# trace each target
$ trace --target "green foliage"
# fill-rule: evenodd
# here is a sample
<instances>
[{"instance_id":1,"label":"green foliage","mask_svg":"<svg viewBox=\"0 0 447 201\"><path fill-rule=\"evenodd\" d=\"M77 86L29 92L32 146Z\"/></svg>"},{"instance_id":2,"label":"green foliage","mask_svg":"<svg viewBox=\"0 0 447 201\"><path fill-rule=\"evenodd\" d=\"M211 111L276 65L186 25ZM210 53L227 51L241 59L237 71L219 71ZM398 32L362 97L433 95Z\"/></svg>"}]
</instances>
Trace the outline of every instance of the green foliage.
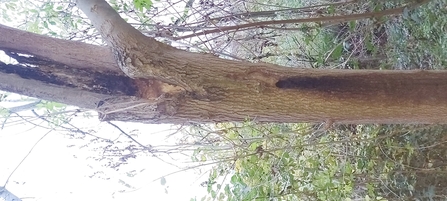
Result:
<instances>
[{"instance_id":1,"label":"green foliage","mask_svg":"<svg viewBox=\"0 0 447 201\"><path fill-rule=\"evenodd\" d=\"M11 114L10 113L8 109L1 107L0 108L0 117L6 118L7 117ZM9 93L5 92L1 93L0 91L0 102L4 101L9 95Z\"/></svg>"},{"instance_id":2,"label":"green foliage","mask_svg":"<svg viewBox=\"0 0 447 201\"><path fill-rule=\"evenodd\" d=\"M417 68L428 69L445 69L447 58L447 38L446 34L447 20L447 11L441 8L446 6L447 2L444 0L434 0L416 10L405 10L401 17L388 22L387 25L388 30L390 55L391 59L397 64L396 67L402 69L413 69Z\"/></svg>"},{"instance_id":3,"label":"green foliage","mask_svg":"<svg viewBox=\"0 0 447 201\"><path fill-rule=\"evenodd\" d=\"M41 101L40 103L36 105L36 111L44 113L44 116L48 116L48 124L53 127L57 127L69 121L66 113L67 107L65 104L57 103L58 102L45 101Z\"/></svg>"},{"instance_id":4,"label":"green foliage","mask_svg":"<svg viewBox=\"0 0 447 201\"><path fill-rule=\"evenodd\" d=\"M405 9L402 15L398 16L359 20L342 23L335 23L327 22L300 24L294 27L296 31L290 31L277 37L278 46L274 48L264 48L264 51L276 52L277 57L264 58L262 61L295 67L332 68L364 69L444 69L447 63L446 51L447 41L446 35L447 13L445 9L446 0L435 0L415 9ZM316 11L328 15L335 15L378 11L400 7L413 1L366 1L322 8ZM311 2L315 4L324 4L324 2ZM303 0L303 4L309 3Z\"/></svg>"},{"instance_id":5,"label":"green foliage","mask_svg":"<svg viewBox=\"0 0 447 201\"><path fill-rule=\"evenodd\" d=\"M143 12L143 8L147 10L151 10L150 9L152 5L152 1L150 0L133 0L133 5L134 3L135 8L141 12Z\"/></svg>"},{"instance_id":6,"label":"green foliage","mask_svg":"<svg viewBox=\"0 0 447 201\"><path fill-rule=\"evenodd\" d=\"M50 111L61 110L65 110L66 105L64 104L59 103L55 102L45 101L43 101L37 105L37 109L45 109Z\"/></svg>"},{"instance_id":7,"label":"green foliage","mask_svg":"<svg viewBox=\"0 0 447 201\"><path fill-rule=\"evenodd\" d=\"M447 127L439 126L415 125L410 126L400 125L343 125L327 130L316 127L319 125L301 124L255 124L249 121L242 124L218 124L215 131L202 132L201 136L206 136L213 142L209 145L212 149L198 148L193 157L222 162L211 169L206 185L208 196L201 200L347 200L351 199L382 200L407 199L414 196L421 198L427 198L446 194L441 189L429 187L439 185L444 186L445 179L434 180L435 175L442 178L447 177L445 174L436 174L437 170L426 169L423 173L419 172L420 168L428 167L432 163L444 161L445 156L438 158L429 155L439 152L445 152L442 143L437 143L437 139L447 137ZM431 150L426 149L427 146L439 148ZM426 180L426 176L434 178ZM428 163L424 160L432 160Z\"/></svg>"},{"instance_id":8,"label":"green foliage","mask_svg":"<svg viewBox=\"0 0 447 201\"><path fill-rule=\"evenodd\" d=\"M226 158L234 158L231 162L219 164L211 172L208 182L208 191L213 199L218 197L222 200L293 200L313 197L326 200L339 200L350 196L353 189L353 167L348 164L338 166L330 151L326 149L323 156L311 148L318 145L304 144L309 137L311 129L310 125L304 124L279 124L258 125L248 122L242 125L232 124L222 124L218 125L228 143L220 142L213 147L232 145L234 155L230 157L220 152L213 151L211 155ZM222 177L230 177L229 182L221 181ZM223 185L225 186L222 193L221 189ZM203 150L201 154L207 154Z\"/></svg>"},{"instance_id":9,"label":"green foliage","mask_svg":"<svg viewBox=\"0 0 447 201\"><path fill-rule=\"evenodd\" d=\"M53 37L75 40L81 40L93 43L99 43L99 36L93 28L88 20L79 15L76 5L69 0L53 1L36 1L14 0L8 0L0 5L0 11L1 15L0 22L5 22L8 24L16 24L17 28L44 35L49 35ZM148 27L143 23L150 23L152 17L146 14L152 7L153 2L150 0L110 0L109 2L112 7L116 9L118 13L122 14L125 19L140 23L136 28L144 30L152 28Z\"/></svg>"},{"instance_id":10,"label":"green foliage","mask_svg":"<svg viewBox=\"0 0 447 201\"><path fill-rule=\"evenodd\" d=\"M67 0L57 2L47 1L34 1L10 0L4 4L0 4L0 10L2 13L1 21L6 22L9 24L18 24L17 28L40 34L50 35L54 37L64 38L68 36L70 32L77 30L78 33L82 23L81 18L71 12L74 8L75 4L69 4Z\"/></svg>"},{"instance_id":11,"label":"green foliage","mask_svg":"<svg viewBox=\"0 0 447 201\"><path fill-rule=\"evenodd\" d=\"M8 109L1 107L0 108L0 117L5 118L9 116L10 114Z\"/></svg>"}]
</instances>

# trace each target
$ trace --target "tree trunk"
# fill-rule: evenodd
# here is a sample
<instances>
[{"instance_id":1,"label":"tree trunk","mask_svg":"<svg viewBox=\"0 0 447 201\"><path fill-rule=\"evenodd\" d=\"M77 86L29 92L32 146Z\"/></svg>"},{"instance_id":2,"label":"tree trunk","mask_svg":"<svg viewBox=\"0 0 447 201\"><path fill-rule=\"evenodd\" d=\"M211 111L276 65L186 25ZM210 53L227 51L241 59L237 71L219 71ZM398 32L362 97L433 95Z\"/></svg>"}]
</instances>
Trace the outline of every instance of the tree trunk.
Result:
<instances>
[{"instance_id":1,"label":"tree trunk","mask_svg":"<svg viewBox=\"0 0 447 201\"><path fill-rule=\"evenodd\" d=\"M261 122L319 122L323 121L339 123L442 123L447 121L447 71L421 71L329 70L287 68L271 64L242 62L227 60L208 54L186 52L158 42L143 35L128 24L103 0L78 0L78 5L92 21L112 49L112 55L107 48L50 38L26 32L26 40L20 39L25 32L0 26L0 48L8 52L24 53L34 56L30 58L15 54L9 54L19 61L22 65L12 65L0 64L0 89L74 105L98 111L102 120L136 121L148 123L166 123L243 121L248 118ZM29 64L38 68L24 67L23 64ZM112 64L115 59L119 65ZM125 74L118 71L118 66ZM55 47L59 48L55 51L51 50Z\"/></svg>"}]
</instances>

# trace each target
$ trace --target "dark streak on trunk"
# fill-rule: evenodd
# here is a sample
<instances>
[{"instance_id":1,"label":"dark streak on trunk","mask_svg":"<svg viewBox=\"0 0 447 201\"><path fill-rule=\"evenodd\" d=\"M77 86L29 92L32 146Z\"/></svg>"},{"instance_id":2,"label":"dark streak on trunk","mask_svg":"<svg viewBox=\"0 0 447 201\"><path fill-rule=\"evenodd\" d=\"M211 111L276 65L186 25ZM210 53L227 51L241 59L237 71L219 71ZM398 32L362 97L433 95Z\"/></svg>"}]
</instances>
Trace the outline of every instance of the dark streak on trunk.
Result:
<instances>
[{"instance_id":1,"label":"dark streak on trunk","mask_svg":"<svg viewBox=\"0 0 447 201\"><path fill-rule=\"evenodd\" d=\"M334 98L347 99L351 98L372 100L377 99L382 101L391 100L397 103L401 101L416 103L425 103L432 104L447 103L447 92L443 89L447 89L447 79L445 79L445 75L434 72L427 72L421 71L416 75L411 73L391 74L387 74L379 71L377 73L350 75L318 76L299 76L283 78L276 83L276 87L283 89L289 89L306 91L329 95Z\"/></svg>"},{"instance_id":2,"label":"dark streak on trunk","mask_svg":"<svg viewBox=\"0 0 447 201\"><path fill-rule=\"evenodd\" d=\"M100 94L113 95L120 95L133 96L137 94L138 88L135 84L133 79L123 75L108 74L88 71L84 69L71 68L65 65L43 60L39 60L38 58L33 58L32 60L39 63L39 67L35 67L20 65L13 65L0 62L0 72L8 74L15 74L23 78L41 81L45 83L72 88L78 88ZM22 61L17 54L14 58Z\"/></svg>"}]
</instances>

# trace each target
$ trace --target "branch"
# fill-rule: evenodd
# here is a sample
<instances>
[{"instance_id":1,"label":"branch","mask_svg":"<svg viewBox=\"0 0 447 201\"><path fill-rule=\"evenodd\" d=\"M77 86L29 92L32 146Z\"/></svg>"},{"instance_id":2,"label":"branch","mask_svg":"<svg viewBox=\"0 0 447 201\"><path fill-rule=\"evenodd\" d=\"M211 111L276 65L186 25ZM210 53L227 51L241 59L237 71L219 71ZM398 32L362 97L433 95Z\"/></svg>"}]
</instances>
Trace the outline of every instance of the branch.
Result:
<instances>
[{"instance_id":1,"label":"branch","mask_svg":"<svg viewBox=\"0 0 447 201\"><path fill-rule=\"evenodd\" d=\"M59 63L63 63L69 66L84 69L94 69L100 71L108 71L119 72L118 67L114 61L112 56L107 48L95 45L92 45L81 42L64 40L41 35L20 30L2 25L0 25L0 50L4 50L7 52L23 53L48 60L55 61ZM85 52L91 52L91 54L85 54Z\"/></svg>"},{"instance_id":2,"label":"branch","mask_svg":"<svg viewBox=\"0 0 447 201\"><path fill-rule=\"evenodd\" d=\"M171 70L167 69L160 69L160 63L165 62L156 58L165 55L165 52L171 50L177 50L176 48L157 41L153 38L147 37L129 24L104 0L77 0L78 6L88 17L112 50L115 60L120 68L128 77L135 78L156 78L171 84L178 84L178 75Z\"/></svg>"},{"instance_id":3,"label":"branch","mask_svg":"<svg viewBox=\"0 0 447 201\"><path fill-rule=\"evenodd\" d=\"M263 28L269 25L286 24L291 24L317 22L324 22L326 21L334 23L335 22L345 22L369 18L375 18L398 14L402 13L406 9L413 8L429 1L430 0L425 0L420 3L410 5L392 9L389 9L377 12L372 12L356 14L345 15L333 16L320 17L299 19L277 20L256 22L238 25L231 26L221 27L211 30L204 31L183 36L174 38L176 40L180 40L188 38L195 37L208 34L221 32L233 30L240 30L249 29L255 27Z\"/></svg>"},{"instance_id":4,"label":"branch","mask_svg":"<svg viewBox=\"0 0 447 201\"><path fill-rule=\"evenodd\" d=\"M4 183L3 188L4 186L5 188L9 181L9 180L14 173L21 165L27 158L32 152L39 142L50 133L55 130L53 129L50 130L43 135L40 139L36 141L34 145L33 145L27 154L23 158L10 174L6 180L5 185ZM1 191L0 192L1 195ZM0 189L1 190L1 187Z\"/></svg>"},{"instance_id":5,"label":"branch","mask_svg":"<svg viewBox=\"0 0 447 201\"><path fill-rule=\"evenodd\" d=\"M207 21L214 22L218 22L222 20L232 19L251 18L269 17L273 17L279 15L280 15L280 13L286 14L291 13L300 13L313 12L317 11L311 9L330 6L337 6L349 4L357 2L359 0L353 0L349 1L345 1L336 3L330 3L318 5L304 7L296 8L291 8L275 10L264 11L252 12L236 13L228 15L221 17L212 18ZM199 22L197 23L193 23L191 24L196 24L201 23Z\"/></svg>"},{"instance_id":6,"label":"branch","mask_svg":"<svg viewBox=\"0 0 447 201\"><path fill-rule=\"evenodd\" d=\"M129 139L137 144L150 152L152 150L152 146L151 145L147 146L142 144L131 136L131 135L126 132L120 128L120 127L113 123L109 121L107 121L108 124L114 127L120 131L121 133L122 134L123 134L129 138Z\"/></svg>"},{"instance_id":7,"label":"branch","mask_svg":"<svg viewBox=\"0 0 447 201\"><path fill-rule=\"evenodd\" d=\"M113 47L114 45L110 33L121 36L132 37L136 39L141 38L147 38L142 33L133 27L124 20L106 1L102 0L76 0L77 7L83 11L87 16L109 46ZM114 38L113 37L114 41L122 39L118 37L119 38ZM121 41L117 41L118 43Z\"/></svg>"}]
</instances>

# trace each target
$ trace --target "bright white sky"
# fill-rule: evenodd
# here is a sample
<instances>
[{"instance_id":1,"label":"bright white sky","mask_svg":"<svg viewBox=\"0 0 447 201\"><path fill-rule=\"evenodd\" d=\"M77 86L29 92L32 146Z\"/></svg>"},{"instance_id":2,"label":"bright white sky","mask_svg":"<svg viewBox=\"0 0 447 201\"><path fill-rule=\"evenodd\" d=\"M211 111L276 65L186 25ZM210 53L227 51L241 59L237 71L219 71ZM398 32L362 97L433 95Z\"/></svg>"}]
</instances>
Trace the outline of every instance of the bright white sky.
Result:
<instances>
[{"instance_id":1,"label":"bright white sky","mask_svg":"<svg viewBox=\"0 0 447 201\"><path fill-rule=\"evenodd\" d=\"M180 170L153 157L140 156L136 159L130 160L128 165L121 166L118 171L101 166L105 163L87 159L92 156L99 156L100 152L91 150L95 145L80 149L79 147L88 143L88 140L81 140L71 139L66 135L56 132L51 132L40 141L28 157L17 170L11 178L7 186L8 190L25 200L43 200L47 201L58 200L164 200L188 200L197 195L200 199L207 190L199 184L207 179L207 173L201 176L193 171L183 172L166 177L167 183L163 186L159 180L152 181L162 176ZM9 175L26 155L32 147L49 130L26 124L19 124L12 126L8 126L0 131L0 185L3 185ZM165 140L167 134L172 134L172 125L147 125L115 122L123 129L128 130L138 129L140 134L137 138L141 143L160 144L173 144ZM78 125L87 125L92 128L99 128L100 132L96 135L113 139L118 138L119 132L108 124L99 122L95 119L80 119L73 124ZM136 169L137 175L129 178L125 173ZM128 188L119 182L122 180L136 189ZM88 177L99 171L103 173L92 178ZM122 141L126 140L125 136L121 136ZM42 123L41 126L47 126L47 123ZM76 146L68 148L68 144ZM128 191L120 194L121 190ZM4 102L0 106L7 106ZM184 162L179 165L186 166Z\"/></svg>"},{"instance_id":2,"label":"bright white sky","mask_svg":"<svg viewBox=\"0 0 447 201\"><path fill-rule=\"evenodd\" d=\"M88 158L92 156L98 156L99 152L92 150L90 146L79 150L80 146L88 144L88 140L81 140L69 139L66 135L56 132L51 132L43 138L11 177L6 187L11 192L24 200L41 200L45 201L98 200L173 200L177 201L188 200L194 197L201 198L206 192L206 188L200 186L200 183L207 180L208 173L197 170L177 173L166 178L166 185L161 185L160 180L154 181L152 180L179 170L179 169L165 163L151 156L140 156L136 159L130 160L128 165L123 166L117 171L110 168L102 167L103 163ZM48 130L30 125L23 122L0 129L0 187L4 184L11 173L34 145ZM172 125L148 125L116 122L124 131L139 130L138 140L144 144L175 144L173 139L166 140L166 135L172 134ZM99 131L98 135L114 140L119 134L118 130L105 123L101 123L94 117L89 119L78 118L74 123L82 128L86 126ZM134 170L139 174L133 177L129 177L125 173ZM9 107L16 106L5 102L0 102L0 107ZM123 185L120 181L121 179L136 189L132 189ZM183 167L190 165L178 160L178 164ZM91 178L89 177L99 171L104 173ZM3 20L3 24L15 27L13 23L6 24ZM0 116L0 123L4 122L4 118ZM25 112L20 115L33 115ZM49 126L44 121L43 126ZM68 148L69 144L75 146ZM182 161L187 161L186 156Z\"/></svg>"}]
</instances>

